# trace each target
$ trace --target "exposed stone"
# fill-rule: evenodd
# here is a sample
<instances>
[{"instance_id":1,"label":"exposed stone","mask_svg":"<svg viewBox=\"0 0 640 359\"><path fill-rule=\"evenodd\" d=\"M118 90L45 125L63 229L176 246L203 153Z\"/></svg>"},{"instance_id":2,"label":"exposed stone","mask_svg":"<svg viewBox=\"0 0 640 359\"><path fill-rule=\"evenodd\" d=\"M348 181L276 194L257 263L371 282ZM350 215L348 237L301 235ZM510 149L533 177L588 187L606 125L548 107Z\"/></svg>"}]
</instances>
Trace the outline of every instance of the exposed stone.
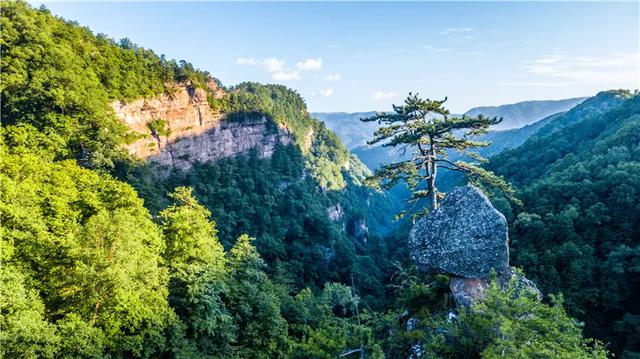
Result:
<instances>
[{"instance_id":1,"label":"exposed stone","mask_svg":"<svg viewBox=\"0 0 640 359\"><path fill-rule=\"evenodd\" d=\"M450 289L454 300L457 305L469 307L475 303L484 296L488 287L488 280L481 278L467 278L454 276L450 278ZM511 268L497 276L496 279L501 288L505 289L513 279L513 295L517 296L524 295L533 295L542 300L542 294L534 283Z\"/></svg>"},{"instance_id":2,"label":"exposed stone","mask_svg":"<svg viewBox=\"0 0 640 359\"><path fill-rule=\"evenodd\" d=\"M454 300L457 305L469 307L479 299L483 297L488 285L487 280L476 278L452 277L450 279L450 289Z\"/></svg>"},{"instance_id":3,"label":"exposed stone","mask_svg":"<svg viewBox=\"0 0 640 359\"><path fill-rule=\"evenodd\" d=\"M409 243L412 257L419 269L428 273L446 273L468 278L487 278L492 271L499 273L509 270L508 231L505 217L493 207L488 198L476 187L470 185L459 187L450 192L442 202L439 208L417 222L410 232Z\"/></svg>"},{"instance_id":4,"label":"exposed stone","mask_svg":"<svg viewBox=\"0 0 640 359\"><path fill-rule=\"evenodd\" d=\"M341 219L344 215L344 211L340 203L337 203L337 204L328 208L327 209L328 218L333 221L337 221Z\"/></svg>"},{"instance_id":5,"label":"exposed stone","mask_svg":"<svg viewBox=\"0 0 640 359\"><path fill-rule=\"evenodd\" d=\"M366 222L364 218L358 218L353 221L351 230L350 231L358 241L360 241L364 243L366 243L369 235L369 230L366 224Z\"/></svg>"},{"instance_id":6,"label":"exposed stone","mask_svg":"<svg viewBox=\"0 0 640 359\"><path fill-rule=\"evenodd\" d=\"M139 139L128 146L129 153L136 157L146 159L148 162L185 170L193 166L197 162L207 162L246 153L255 148L261 157L270 157L278 143L287 144L293 142L289 129L271 124L265 117L257 117L240 122L236 121L225 121L225 117L212 111L207 99L207 93L202 89L183 84L175 87L171 93L150 99L142 99L127 103L117 101L112 104L117 117L121 119L135 132L141 135ZM168 135L152 135L148 123L159 119L166 121L170 131ZM214 92L214 97L221 97L224 93L213 80L206 85Z\"/></svg>"}]
</instances>

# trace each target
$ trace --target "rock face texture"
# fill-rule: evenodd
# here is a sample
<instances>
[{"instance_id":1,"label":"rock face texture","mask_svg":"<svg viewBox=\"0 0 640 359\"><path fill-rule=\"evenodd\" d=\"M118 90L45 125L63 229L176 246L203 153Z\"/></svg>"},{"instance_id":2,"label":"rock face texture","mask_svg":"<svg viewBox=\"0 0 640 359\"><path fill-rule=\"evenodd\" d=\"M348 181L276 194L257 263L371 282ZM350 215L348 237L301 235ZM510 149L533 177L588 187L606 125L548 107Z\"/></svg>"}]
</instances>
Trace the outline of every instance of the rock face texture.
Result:
<instances>
[{"instance_id":1,"label":"rock face texture","mask_svg":"<svg viewBox=\"0 0 640 359\"><path fill-rule=\"evenodd\" d=\"M488 287L488 283L485 279L475 278L452 277L450 280L450 289L455 303L460 306L471 306L474 302L483 297L485 292Z\"/></svg>"},{"instance_id":2,"label":"rock face texture","mask_svg":"<svg viewBox=\"0 0 640 359\"><path fill-rule=\"evenodd\" d=\"M278 143L288 144L293 141L288 129L277 126L262 116L240 122L226 121L223 116L212 111L207 99L207 94L204 90L186 85L177 85L171 95L166 94L152 99L140 99L127 104L117 101L112 104L117 117L123 120L132 130L140 135L139 139L128 146L129 154L160 165L187 170L195 163L211 161L246 153L255 148L261 157L270 157ZM159 134L152 131L149 124L162 119L166 124L166 130ZM219 97L224 93L216 87L213 92ZM210 87L216 85L211 82Z\"/></svg>"},{"instance_id":3,"label":"rock face texture","mask_svg":"<svg viewBox=\"0 0 640 359\"><path fill-rule=\"evenodd\" d=\"M454 300L457 305L469 307L483 297L489 285L488 280L483 278L450 277L450 289ZM512 285L514 295L533 295L542 300L542 294L534 283L511 268L510 269L497 275L496 280L500 287L504 289Z\"/></svg>"},{"instance_id":4,"label":"rock face texture","mask_svg":"<svg viewBox=\"0 0 640 359\"><path fill-rule=\"evenodd\" d=\"M489 277L494 271L498 283L503 289L513 284L514 295L528 294L543 297L535 284L509 266L508 231L506 220L492 205L487 197L476 187L470 186L458 187L449 193L438 209L416 223L410 233L409 241L412 258L421 270L428 273L443 273L450 274L450 289L456 305L469 307L484 295L489 285Z\"/></svg>"},{"instance_id":5,"label":"rock face texture","mask_svg":"<svg viewBox=\"0 0 640 359\"><path fill-rule=\"evenodd\" d=\"M439 208L417 222L413 227L410 233L409 242L412 258L422 271L430 273L446 273L461 277L472 278L487 278L494 269L498 273L509 270L508 230L505 217L493 207L489 200L478 188L471 185L457 188L450 192L442 202Z\"/></svg>"}]
</instances>

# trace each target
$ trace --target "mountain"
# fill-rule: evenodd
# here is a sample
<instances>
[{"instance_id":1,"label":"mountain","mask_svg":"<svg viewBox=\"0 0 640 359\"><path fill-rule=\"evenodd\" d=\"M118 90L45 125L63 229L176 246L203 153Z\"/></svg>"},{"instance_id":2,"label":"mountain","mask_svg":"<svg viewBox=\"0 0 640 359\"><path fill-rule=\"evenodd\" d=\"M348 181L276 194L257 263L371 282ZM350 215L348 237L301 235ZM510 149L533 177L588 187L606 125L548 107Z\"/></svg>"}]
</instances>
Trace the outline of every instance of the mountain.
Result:
<instances>
[{"instance_id":1,"label":"mountain","mask_svg":"<svg viewBox=\"0 0 640 359\"><path fill-rule=\"evenodd\" d=\"M344 337L358 327L351 305L353 289L369 308L383 308L393 300L385 285L393 270L392 262L400 250L386 244L381 235L395 226L388 215L397 211L385 196L360 185L369 170L345 148L338 136L308 114L304 100L298 93L283 86L246 83L226 88L209 73L195 68L186 61L168 60L125 39L115 41L72 22L52 16L46 8L35 9L22 1L2 1L2 37L0 177L0 231L2 235L0 357L283 357L336 356L346 348L360 345ZM305 337L314 331L340 346L322 349L307 345ZM338 298L335 307L328 298Z\"/></svg>"},{"instance_id":2,"label":"mountain","mask_svg":"<svg viewBox=\"0 0 640 359\"><path fill-rule=\"evenodd\" d=\"M585 97L575 98L559 100L526 101L513 104L509 104L497 106L485 106L473 108L464 113L465 115L476 116L481 114L488 117L502 117L503 121L491 129L496 130L505 130L523 127L527 125L556 113L565 112L585 100Z\"/></svg>"},{"instance_id":3,"label":"mountain","mask_svg":"<svg viewBox=\"0 0 640 359\"><path fill-rule=\"evenodd\" d=\"M501 153L494 157L487 167L515 185L524 203L523 207L506 207L502 210L510 218L512 255L514 263L523 269L547 293L563 293L569 312L585 322L585 332L611 343L611 348L625 358L638 356L640 307L634 293L640 293L638 270L640 263L640 146L640 95L624 91L606 91L588 99L568 112L551 120L521 146Z\"/></svg>"},{"instance_id":4,"label":"mountain","mask_svg":"<svg viewBox=\"0 0 640 359\"><path fill-rule=\"evenodd\" d=\"M498 106L487 106L471 108L465 115L474 116L481 114L490 117L503 117L503 122L493 127L491 131L499 131L523 127L543 119L553 114L567 111L586 99L584 97L559 100L528 101ZM342 112L312 112L311 116L325 123L328 128L336 133L350 150L359 147L366 146L366 142L373 137L373 133L378 127L378 123L360 121L361 118L374 115L375 111L350 113Z\"/></svg>"},{"instance_id":5,"label":"mountain","mask_svg":"<svg viewBox=\"0 0 640 359\"><path fill-rule=\"evenodd\" d=\"M366 142L372 138L374 131L378 128L378 124L373 122L363 122L359 119L371 116L376 112L357 112L353 113L339 112L312 112L311 116L325 123L327 127L338 135L344 143L350 150L359 146L366 145Z\"/></svg>"},{"instance_id":6,"label":"mountain","mask_svg":"<svg viewBox=\"0 0 640 359\"><path fill-rule=\"evenodd\" d=\"M398 211L385 193L374 192L360 183L369 172L326 125L309 115L303 97L287 87L246 82L229 87L185 61L169 60L126 39L116 41L21 1L1 1L0 142L0 298L0 358L335 358L357 353L369 357L485 357L503 353L524 358L532 355L605 358L606 349L583 338L580 324L565 313L563 305L548 305L536 296L514 295L493 285L479 302L484 310L468 311L451 321L451 314L462 309L451 304L449 277L417 273L406 248L410 221L392 225L389 218ZM623 241L610 256L611 277L611 306L625 304L629 315L615 322L622 334L633 333L637 313L621 287L634 291L635 253L625 235L636 235L621 193L634 190L633 183L622 183L618 171L632 172L633 168L607 166L610 187L599 185L597 178L579 183L582 168L568 176L577 192L595 182L602 195L618 181L625 185L608 203L618 216L616 224L605 228ZM614 159L626 166L636 158L637 130L632 120L610 137ZM553 284L566 258L580 258L571 246L558 248L548 243L560 257L545 258L544 263L558 263L558 267L537 275ZM584 217L591 221L610 221L608 212L586 195ZM576 210L568 207L551 227L562 234ZM516 253L522 265L536 271L530 260L538 251L526 256ZM617 123L619 117L606 115L595 126ZM609 142L595 143L584 140L601 154ZM529 234L546 237L549 225ZM562 126L550 130L550 136L564 134ZM611 99L612 111L622 108ZM628 112L617 112L622 122ZM552 146L568 146L561 140Z\"/></svg>"},{"instance_id":7,"label":"mountain","mask_svg":"<svg viewBox=\"0 0 640 359\"><path fill-rule=\"evenodd\" d=\"M478 137L478 140L491 142L491 146L476 149L483 157L490 157L509 149L515 148L521 145L530 137L537 133L548 124L552 122L557 118L562 116L565 113L557 113L521 128L499 131L490 131L486 134ZM360 146L351 150L365 165L374 170L382 165L399 161L408 157L410 153L403 154L398 150L393 148L378 145L374 146ZM561 122L554 122L554 125L548 128L547 131L560 126ZM451 159L456 159L460 157L455 152L450 154Z\"/></svg>"}]
</instances>

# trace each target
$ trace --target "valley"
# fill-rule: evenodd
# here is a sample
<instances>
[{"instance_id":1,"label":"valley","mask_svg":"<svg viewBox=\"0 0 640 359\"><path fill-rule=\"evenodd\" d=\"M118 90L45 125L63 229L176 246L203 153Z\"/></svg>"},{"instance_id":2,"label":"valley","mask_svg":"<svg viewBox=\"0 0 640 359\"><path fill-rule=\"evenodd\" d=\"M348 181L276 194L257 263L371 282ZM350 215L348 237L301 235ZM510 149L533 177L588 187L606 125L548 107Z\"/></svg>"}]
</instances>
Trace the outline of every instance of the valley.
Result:
<instances>
[{"instance_id":1,"label":"valley","mask_svg":"<svg viewBox=\"0 0 640 359\"><path fill-rule=\"evenodd\" d=\"M185 60L174 60L126 39L116 40L23 1L2 1L0 189L0 358L481 358L634 358L640 355L640 307L635 298L640 291L640 97L637 90L606 90L583 97L472 108L463 115L447 114L446 103L409 96L404 105L382 92L375 96L389 102L389 112L309 112L307 96L287 85L249 81L228 85ZM283 78L318 70L320 60L294 63L242 59L237 65L257 66ZM366 145L375 138L392 146ZM385 121L359 121L376 115Z\"/></svg>"}]
</instances>

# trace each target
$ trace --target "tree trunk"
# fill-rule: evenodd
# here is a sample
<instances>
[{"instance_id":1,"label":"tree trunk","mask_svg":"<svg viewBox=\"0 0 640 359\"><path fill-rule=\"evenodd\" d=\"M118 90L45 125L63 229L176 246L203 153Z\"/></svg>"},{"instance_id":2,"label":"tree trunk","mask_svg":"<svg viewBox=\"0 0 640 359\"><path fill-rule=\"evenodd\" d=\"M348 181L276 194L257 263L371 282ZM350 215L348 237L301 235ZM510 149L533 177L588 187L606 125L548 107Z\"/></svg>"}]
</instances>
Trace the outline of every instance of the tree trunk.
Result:
<instances>
[{"instance_id":1,"label":"tree trunk","mask_svg":"<svg viewBox=\"0 0 640 359\"><path fill-rule=\"evenodd\" d=\"M429 180L429 185L431 197L431 204L432 210L438 209L438 198L437 194L438 194L436 185L437 169L436 153L435 146L432 139L431 140L430 148L430 152L431 174Z\"/></svg>"}]
</instances>

